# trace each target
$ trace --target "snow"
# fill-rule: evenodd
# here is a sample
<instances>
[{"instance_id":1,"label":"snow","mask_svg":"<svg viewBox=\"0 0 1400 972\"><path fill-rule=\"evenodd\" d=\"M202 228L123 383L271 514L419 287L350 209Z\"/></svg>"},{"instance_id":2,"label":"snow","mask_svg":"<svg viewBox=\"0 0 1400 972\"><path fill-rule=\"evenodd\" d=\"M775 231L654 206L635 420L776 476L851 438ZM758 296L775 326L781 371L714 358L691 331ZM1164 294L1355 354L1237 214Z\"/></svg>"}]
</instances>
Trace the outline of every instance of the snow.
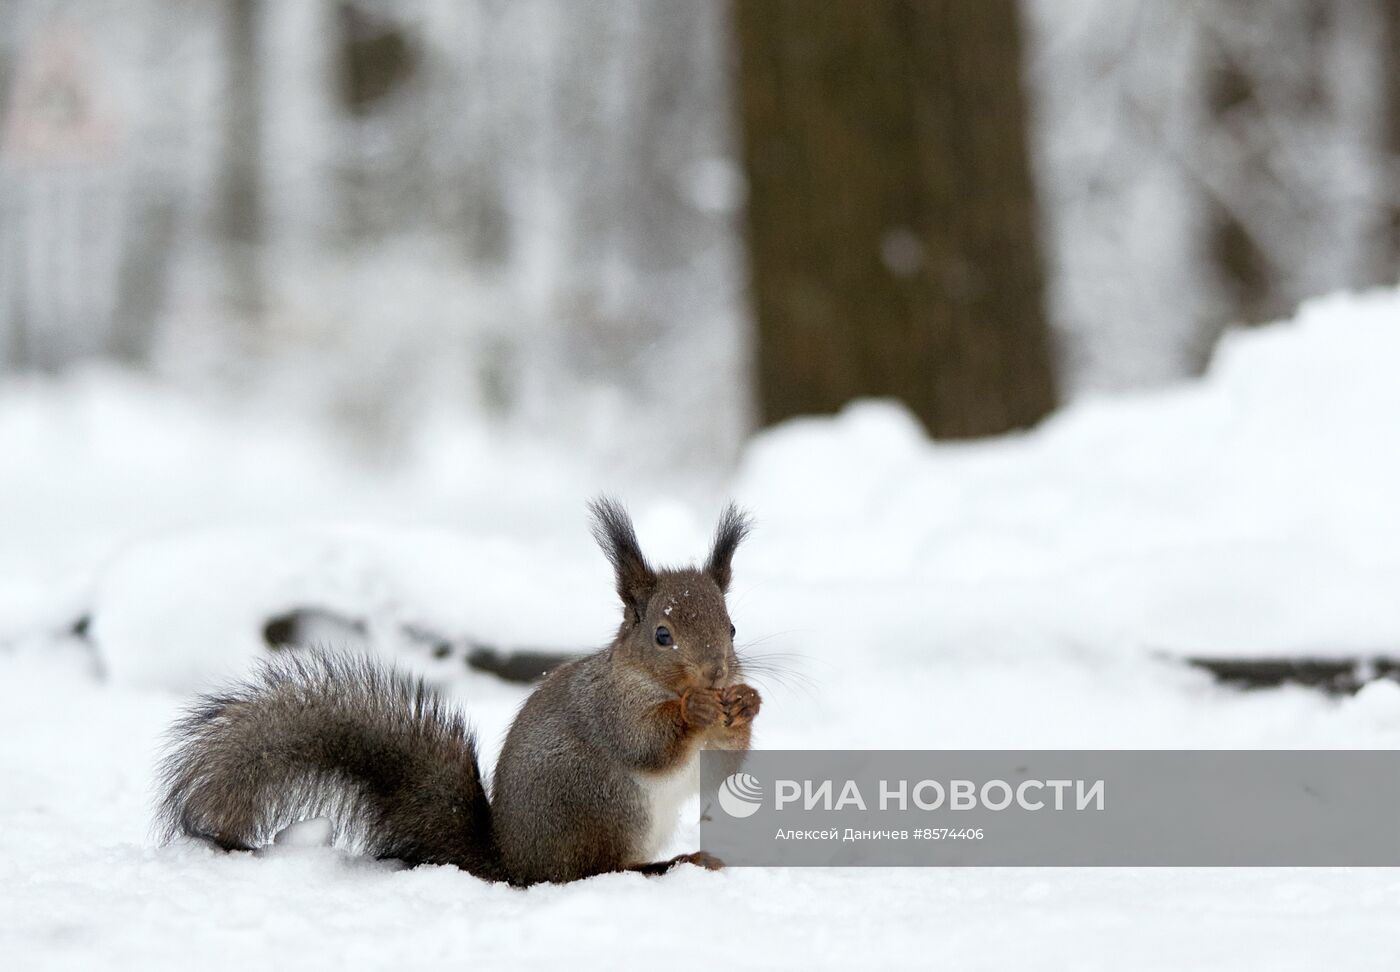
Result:
<instances>
[{"instance_id":1,"label":"snow","mask_svg":"<svg viewBox=\"0 0 1400 972\"><path fill-rule=\"evenodd\" d=\"M644 548L659 563L683 562L703 552L723 497L629 489L602 465L440 418L405 443L390 475L331 449L294 415L190 397L178 388L103 370L0 388L0 779L0 952L14 968L300 967L613 967L639 961L743 968L852 967L1059 968L1390 967L1400 877L1385 869L680 870L657 880L626 874L522 891L487 885L449 868L400 869L321 846L313 831L256 855L226 855L195 845L154 846L150 833L151 779L163 729L190 693L246 668L270 617L304 606L362 621L369 644L432 677L471 712L490 764L525 691L427 654L405 627L498 645L581 648L605 642L618 617L610 578L583 522L584 500L606 487L631 502ZM793 421L752 438L726 491L755 513L758 528L737 556L731 606L742 647L791 671L755 680L766 699L754 739L761 748L1400 747L1400 686L1378 681L1343 699L1293 687L1241 694L1180 663L1181 655L1400 654L1400 454L1392 447L1400 408L1400 292L1377 292L1315 301L1290 322L1230 336L1204 380L1156 393L1078 403L1031 433L975 444L931 443L897 405L864 401L833 418ZM668 851L694 849L695 826L684 826Z\"/></svg>"}]
</instances>

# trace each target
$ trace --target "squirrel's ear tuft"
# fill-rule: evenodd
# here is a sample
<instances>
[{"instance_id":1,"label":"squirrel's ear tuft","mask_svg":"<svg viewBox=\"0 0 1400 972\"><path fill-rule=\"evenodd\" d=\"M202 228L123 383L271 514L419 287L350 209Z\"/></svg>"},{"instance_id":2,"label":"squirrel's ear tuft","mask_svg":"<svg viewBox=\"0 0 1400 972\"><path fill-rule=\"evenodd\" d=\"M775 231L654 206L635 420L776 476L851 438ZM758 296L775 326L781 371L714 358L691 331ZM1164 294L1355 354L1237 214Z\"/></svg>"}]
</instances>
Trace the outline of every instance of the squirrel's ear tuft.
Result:
<instances>
[{"instance_id":1,"label":"squirrel's ear tuft","mask_svg":"<svg viewBox=\"0 0 1400 972\"><path fill-rule=\"evenodd\" d=\"M737 547L751 529L751 519L735 505L731 503L721 515L715 536L713 547L705 567L706 572L713 578L721 591L727 593L732 575L731 562Z\"/></svg>"},{"instance_id":2,"label":"squirrel's ear tuft","mask_svg":"<svg viewBox=\"0 0 1400 972\"><path fill-rule=\"evenodd\" d=\"M617 501L601 495L590 504L593 521L593 534L614 568L618 593L634 621L640 621L656 585L656 576L640 549L632 522L626 511Z\"/></svg>"}]
</instances>

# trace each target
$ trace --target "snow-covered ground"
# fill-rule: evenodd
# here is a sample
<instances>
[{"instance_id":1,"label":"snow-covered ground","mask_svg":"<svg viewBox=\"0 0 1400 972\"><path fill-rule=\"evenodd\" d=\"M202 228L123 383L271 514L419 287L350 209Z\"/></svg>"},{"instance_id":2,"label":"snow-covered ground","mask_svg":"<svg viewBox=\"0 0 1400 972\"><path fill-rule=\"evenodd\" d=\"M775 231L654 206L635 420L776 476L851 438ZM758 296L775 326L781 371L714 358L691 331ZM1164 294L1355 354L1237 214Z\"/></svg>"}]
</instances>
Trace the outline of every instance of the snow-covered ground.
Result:
<instances>
[{"instance_id":1,"label":"snow-covered ground","mask_svg":"<svg viewBox=\"0 0 1400 972\"><path fill-rule=\"evenodd\" d=\"M524 892L486 885L450 868L397 869L323 848L281 848L264 856L222 855L197 846L155 847L148 834L151 774L163 728L189 693L247 667L269 617L303 606L361 619L377 648L427 672L470 709L490 760L523 690L466 670L459 657L429 658L404 628L510 646L578 648L602 643L616 621L609 576L582 519L585 498L606 488L631 501L644 545L661 562L700 554L722 497L699 498L688 484L639 489L588 463L444 420L427 424L384 475L336 453L290 416L204 402L123 374L96 372L0 388L0 949L4 968L124 968L621 966L1055 968L1393 968L1400 876L1389 870L968 869L679 871L655 880L624 874ZM790 669L768 681L755 743L766 748L1398 747L1400 686L1380 681L1339 700L1294 687L1240 694L1173 660L1182 655L1400 654L1400 379L1400 293L1321 300L1289 323L1230 337L1205 381L1154 394L1078 404L1029 434L973 445L930 444L897 406L867 401L832 419L798 421L756 436L728 489L755 513L759 527L737 559L732 607L741 645ZM693 845L696 828L684 827L675 848Z\"/></svg>"}]
</instances>

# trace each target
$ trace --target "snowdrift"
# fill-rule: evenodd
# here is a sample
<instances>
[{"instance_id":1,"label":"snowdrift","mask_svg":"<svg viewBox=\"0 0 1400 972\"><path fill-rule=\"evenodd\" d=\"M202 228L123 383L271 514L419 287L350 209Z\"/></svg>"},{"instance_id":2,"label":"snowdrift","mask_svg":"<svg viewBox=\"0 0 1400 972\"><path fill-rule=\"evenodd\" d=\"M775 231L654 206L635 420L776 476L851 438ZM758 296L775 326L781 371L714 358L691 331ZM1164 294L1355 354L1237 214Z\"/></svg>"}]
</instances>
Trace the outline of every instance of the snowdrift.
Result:
<instances>
[{"instance_id":1,"label":"snowdrift","mask_svg":"<svg viewBox=\"0 0 1400 972\"><path fill-rule=\"evenodd\" d=\"M933 443L897 403L860 401L833 418L795 420L754 437L728 491L756 513L760 530L738 560L737 610L747 629L814 658L1043 657L1048 653L1193 656L1366 656L1400 651L1400 455L1395 428L1400 417L1400 297L1392 291L1314 301L1289 323L1229 334L1204 380L1158 392L1078 402L1032 432L969 445ZM412 651L403 629L492 644L581 650L607 639L613 622L605 569L586 535L583 500L609 487L633 502L644 542L670 560L700 551L718 495L705 502L668 500L664 491L610 480L583 457L550 455L461 423L433 422L406 450L394 476L377 475L280 415L217 409L123 375L92 371L57 383L13 387L0 396L0 449L9 468L0 489L10 536L0 563L0 642L61 631L83 618L105 669L117 683L187 689L241 667L265 646L266 621L298 607L325 610L360 622L383 651Z\"/></svg>"}]
</instances>

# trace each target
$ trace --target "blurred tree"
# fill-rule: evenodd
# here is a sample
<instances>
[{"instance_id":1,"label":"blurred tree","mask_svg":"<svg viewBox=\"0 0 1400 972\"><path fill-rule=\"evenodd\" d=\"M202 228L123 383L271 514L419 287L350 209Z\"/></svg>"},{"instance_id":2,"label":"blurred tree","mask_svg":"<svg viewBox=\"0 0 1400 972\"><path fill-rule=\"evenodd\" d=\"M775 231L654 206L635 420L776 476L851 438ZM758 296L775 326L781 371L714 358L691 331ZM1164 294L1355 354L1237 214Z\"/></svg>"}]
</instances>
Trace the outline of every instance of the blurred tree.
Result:
<instances>
[{"instance_id":1,"label":"blurred tree","mask_svg":"<svg viewBox=\"0 0 1400 972\"><path fill-rule=\"evenodd\" d=\"M1276 269L1245 223L1230 206L1207 194L1208 227L1206 248L1223 292L1225 313L1208 332L1208 338L1202 342L1200 367L1204 367L1224 325L1234 321L1262 323L1286 312L1287 302L1275 284ZM1259 111L1259 101L1253 80L1238 59L1232 57L1219 45L1216 57L1207 62L1204 97L1210 121L1220 130L1233 131L1243 127L1237 117ZM1260 139L1240 139L1236 151L1239 168L1255 179L1270 179L1270 152L1273 146ZM1292 102L1290 111L1299 111L1318 98L1316 63L1309 57L1305 66L1291 75L1299 84L1283 91L1282 96Z\"/></svg>"},{"instance_id":2,"label":"blurred tree","mask_svg":"<svg viewBox=\"0 0 1400 972\"><path fill-rule=\"evenodd\" d=\"M1062 386L1071 394L1161 383L1203 370L1226 327L1289 315L1301 300L1341 289L1397 280L1397 262L1386 219L1396 211L1398 143L1385 147L1382 120L1387 103L1394 119L1400 109L1400 84L1393 80L1400 69L1400 33L1384 24L1400 19L1397 0L1235 0L1229 3L1162 3L1151 0L1025 0L1037 175L1047 218L1053 323L1058 329Z\"/></svg>"},{"instance_id":3,"label":"blurred tree","mask_svg":"<svg viewBox=\"0 0 1400 972\"><path fill-rule=\"evenodd\" d=\"M1206 356L1225 326L1234 323L1262 323L1286 316L1301 298L1318 286L1354 284L1359 268L1338 264L1319 285L1307 286L1305 260L1315 272L1325 259L1310 253L1301 259L1288 248L1300 233L1275 234L1282 223L1314 227L1328 225L1342 207L1329 178L1338 163L1317 146L1337 144L1340 96L1331 69L1332 47L1341 28L1334 0L1238 0L1228 8L1195 10L1202 37L1203 97L1206 111L1199 139L1209 166L1199 166L1207 203L1206 252L1221 304L1207 333Z\"/></svg>"},{"instance_id":4,"label":"blurred tree","mask_svg":"<svg viewBox=\"0 0 1400 972\"><path fill-rule=\"evenodd\" d=\"M229 0L226 6L227 25L223 35L226 76L226 97L219 219L220 237L227 251L227 302L236 315L248 319L260 318L266 307L260 245L263 241L263 212L261 182L262 122L260 44L261 0Z\"/></svg>"},{"instance_id":5,"label":"blurred tree","mask_svg":"<svg viewBox=\"0 0 1400 972\"><path fill-rule=\"evenodd\" d=\"M16 32L22 37L13 79L0 110L0 356L21 366L55 369L76 358L113 350L114 283L121 260L125 171L130 143L126 112L115 93L117 73L100 57L100 46L110 35L95 26L40 13Z\"/></svg>"},{"instance_id":6,"label":"blurred tree","mask_svg":"<svg viewBox=\"0 0 1400 972\"><path fill-rule=\"evenodd\" d=\"M749 188L748 215L751 274L758 319L758 391L763 420L773 422L797 414L830 412L857 396L894 395L906 402L938 437L986 435L1033 424L1056 404L1043 299L1036 202L1029 171L1018 4L1013 0L830 0L742 0L735 6L740 68L739 92Z\"/></svg>"},{"instance_id":7,"label":"blurred tree","mask_svg":"<svg viewBox=\"0 0 1400 972\"><path fill-rule=\"evenodd\" d=\"M1377 0L1382 16L1381 42L1383 54L1383 77L1382 96L1385 115L1381 154L1381 195L1385 205L1382 244L1377 248L1375 281L1385 284L1400 283L1400 3L1395 0Z\"/></svg>"},{"instance_id":8,"label":"blurred tree","mask_svg":"<svg viewBox=\"0 0 1400 972\"><path fill-rule=\"evenodd\" d=\"M1217 305L1207 322L1208 347L1230 323L1265 323L1285 316L1307 296L1377 282L1378 264L1391 262L1385 224L1395 196L1385 183L1394 155L1384 135L1386 73L1395 70L1396 46L1383 39L1397 8L1395 0L1239 0L1231 4L1203 4L1191 9L1200 34L1204 115L1182 159L1199 183L1207 203L1204 252L1209 264L1203 282L1217 291ZM1379 279L1394 281L1392 269L1379 272Z\"/></svg>"},{"instance_id":9,"label":"blurred tree","mask_svg":"<svg viewBox=\"0 0 1400 972\"><path fill-rule=\"evenodd\" d=\"M425 43L413 21L423 18L423 2L388 4L344 0L335 7L335 93L346 123L338 126L340 140L335 151L341 228L347 240L380 241L414 221L434 222L429 160L442 106L431 104L431 80L425 76Z\"/></svg>"},{"instance_id":10,"label":"blurred tree","mask_svg":"<svg viewBox=\"0 0 1400 972\"><path fill-rule=\"evenodd\" d=\"M341 60L340 71L340 94L345 105L355 115L366 115L375 104L404 85L416 70L420 52L400 25L360 3L344 0L337 8Z\"/></svg>"}]
</instances>

